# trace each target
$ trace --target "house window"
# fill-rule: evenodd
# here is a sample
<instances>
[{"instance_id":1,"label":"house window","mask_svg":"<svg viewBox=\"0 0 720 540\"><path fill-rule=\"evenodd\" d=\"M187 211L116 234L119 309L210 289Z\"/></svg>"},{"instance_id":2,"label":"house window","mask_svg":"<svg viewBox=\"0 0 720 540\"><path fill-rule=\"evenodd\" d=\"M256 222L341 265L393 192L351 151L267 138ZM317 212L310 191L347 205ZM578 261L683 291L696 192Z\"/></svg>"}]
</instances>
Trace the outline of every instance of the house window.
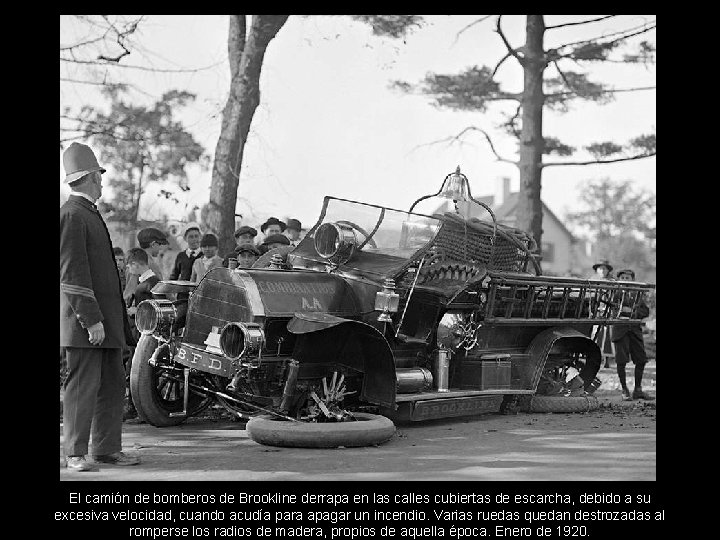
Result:
<instances>
[{"instance_id":1,"label":"house window","mask_svg":"<svg viewBox=\"0 0 720 540\"><path fill-rule=\"evenodd\" d=\"M554 252L554 244L550 243L542 242L542 261L545 262L551 263L555 261Z\"/></svg>"}]
</instances>

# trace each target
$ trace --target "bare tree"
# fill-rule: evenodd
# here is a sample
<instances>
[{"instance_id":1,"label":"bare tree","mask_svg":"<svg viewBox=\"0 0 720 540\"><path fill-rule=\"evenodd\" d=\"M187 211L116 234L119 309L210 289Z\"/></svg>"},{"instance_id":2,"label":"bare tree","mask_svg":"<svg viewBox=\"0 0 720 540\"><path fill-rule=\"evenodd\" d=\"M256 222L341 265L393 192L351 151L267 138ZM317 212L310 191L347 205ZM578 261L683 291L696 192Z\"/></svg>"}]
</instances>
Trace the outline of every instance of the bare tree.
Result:
<instances>
[{"instance_id":1,"label":"bare tree","mask_svg":"<svg viewBox=\"0 0 720 540\"><path fill-rule=\"evenodd\" d=\"M192 73L214 67L214 65L192 68L172 68L154 65L150 57L152 53L141 44L140 33L147 16L143 15L135 17L102 15L95 16L81 15L63 15L60 20L61 26L61 38L66 41L60 43L60 73L61 103L64 89L75 89L82 93L94 88L98 90L122 91L133 90L154 99L160 99L160 96L153 96L136 85L128 83L124 75L128 72L144 71L158 73ZM60 117L60 145L62 149L66 142L85 138L83 130L78 130L75 120L81 113L74 113L67 107L62 107ZM116 125L96 125L96 130L105 133L116 130Z\"/></svg>"}]
</instances>

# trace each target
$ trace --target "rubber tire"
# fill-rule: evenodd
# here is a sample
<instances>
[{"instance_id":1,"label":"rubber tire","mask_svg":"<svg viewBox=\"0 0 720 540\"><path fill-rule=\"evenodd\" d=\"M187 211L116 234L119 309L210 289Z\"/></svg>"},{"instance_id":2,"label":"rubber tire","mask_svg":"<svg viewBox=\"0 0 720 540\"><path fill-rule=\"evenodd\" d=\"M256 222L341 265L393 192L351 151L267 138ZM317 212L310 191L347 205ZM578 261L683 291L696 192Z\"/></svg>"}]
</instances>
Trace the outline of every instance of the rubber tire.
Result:
<instances>
[{"instance_id":1,"label":"rubber tire","mask_svg":"<svg viewBox=\"0 0 720 540\"><path fill-rule=\"evenodd\" d=\"M540 396L536 395L522 401L521 408L524 412L537 413L565 413L588 412L598 409L599 405L597 397L591 395L570 397L560 396Z\"/></svg>"},{"instance_id":2,"label":"rubber tire","mask_svg":"<svg viewBox=\"0 0 720 540\"><path fill-rule=\"evenodd\" d=\"M148 362L158 345L157 340L150 335L142 335L136 346L132 361L130 373L130 384L132 399L140 419L147 422L156 427L166 427L178 425L185 421L188 417L170 417L167 410L157 402L155 388L154 369ZM198 413L208 406L211 400L204 400L200 405L190 412L190 416Z\"/></svg>"},{"instance_id":3,"label":"rubber tire","mask_svg":"<svg viewBox=\"0 0 720 540\"><path fill-rule=\"evenodd\" d=\"M360 421L354 422L332 422L324 423L302 422L292 422L268 415L262 415L250 419L246 425L246 431L250 439L260 444L271 446L288 447L313 448L360 447L380 444L392 438L395 432L395 426L389 418L383 416L360 412L352 414Z\"/></svg>"}]
</instances>

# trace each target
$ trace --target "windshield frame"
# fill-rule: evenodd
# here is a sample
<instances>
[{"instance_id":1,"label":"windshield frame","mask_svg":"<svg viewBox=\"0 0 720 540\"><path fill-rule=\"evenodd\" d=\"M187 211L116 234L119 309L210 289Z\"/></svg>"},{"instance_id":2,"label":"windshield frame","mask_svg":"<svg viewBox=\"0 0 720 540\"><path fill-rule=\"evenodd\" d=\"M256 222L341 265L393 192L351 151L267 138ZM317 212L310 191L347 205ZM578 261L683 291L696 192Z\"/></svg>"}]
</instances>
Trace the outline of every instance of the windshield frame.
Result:
<instances>
[{"instance_id":1,"label":"windshield frame","mask_svg":"<svg viewBox=\"0 0 720 540\"><path fill-rule=\"evenodd\" d=\"M294 258L299 258L305 261L316 263L326 267L330 266L363 274L371 274L366 277L381 277L396 273L413 262L417 254L425 250L434 240L444 221L442 216L436 215L435 216L348 199L326 195L323 199L323 205L317 222L308 230L303 239L293 251ZM396 265L388 264L387 271L379 272L357 266L355 257L346 263L336 265L321 257L316 251L314 245L314 234L320 225L324 223L331 223L326 218L331 201L334 201L376 209L380 212L373 227L364 240L358 242L357 253L370 242L380 228L389 211L406 216L406 220L412 216L428 219L436 223L436 228L431 238L407 257L397 256L398 261ZM306 253L297 253L299 249ZM311 252L314 256L309 256Z\"/></svg>"}]
</instances>

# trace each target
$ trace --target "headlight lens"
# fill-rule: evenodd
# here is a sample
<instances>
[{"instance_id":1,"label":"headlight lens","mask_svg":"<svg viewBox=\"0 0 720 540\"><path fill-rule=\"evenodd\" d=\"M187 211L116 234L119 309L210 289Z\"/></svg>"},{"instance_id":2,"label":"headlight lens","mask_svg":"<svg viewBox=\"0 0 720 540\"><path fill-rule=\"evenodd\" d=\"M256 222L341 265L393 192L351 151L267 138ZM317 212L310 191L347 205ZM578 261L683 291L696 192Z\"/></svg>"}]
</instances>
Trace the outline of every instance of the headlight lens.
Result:
<instances>
[{"instance_id":1,"label":"headlight lens","mask_svg":"<svg viewBox=\"0 0 720 540\"><path fill-rule=\"evenodd\" d=\"M137 308L135 319L137 329L141 334L146 335L152 334L157 332L163 333L172 326L173 322L177 320L178 316L177 310L174 304L168 300L159 299L155 300L147 300L140 303Z\"/></svg>"},{"instance_id":2,"label":"headlight lens","mask_svg":"<svg viewBox=\"0 0 720 540\"><path fill-rule=\"evenodd\" d=\"M314 237L314 243L316 251L320 256L336 264L343 264L351 258L355 251L358 242L354 230L350 227L346 225L338 223L323 223L316 231Z\"/></svg>"},{"instance_id":3,"label":"headlight lens","mask_svg":"<svg viewBox=\"0 0 720 540\"><path fill-rule=\"evenodd\" d=\"M220 334L220 348L223 354L230 359L235 360L245 356L249 356L259 354L264 343L264 333L258 324L252 323L230 322L223 327Z\"/></svg>"}]
</instances>

